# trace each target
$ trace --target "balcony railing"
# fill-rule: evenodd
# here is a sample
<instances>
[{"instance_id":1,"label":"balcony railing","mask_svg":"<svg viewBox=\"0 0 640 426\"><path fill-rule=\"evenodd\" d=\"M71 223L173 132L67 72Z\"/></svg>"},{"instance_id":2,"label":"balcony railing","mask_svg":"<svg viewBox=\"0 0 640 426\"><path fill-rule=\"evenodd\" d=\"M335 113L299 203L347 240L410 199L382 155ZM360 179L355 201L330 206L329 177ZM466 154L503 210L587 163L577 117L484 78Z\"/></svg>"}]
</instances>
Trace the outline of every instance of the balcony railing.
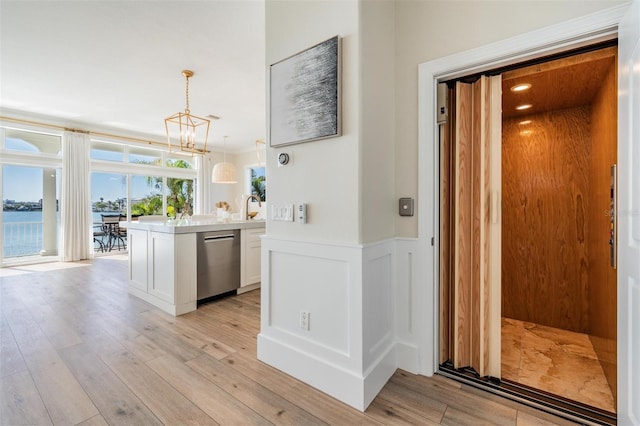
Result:
<instances>
[{"instance_id":1,"label":"balcony railing","mask_svg":"<svg viewBox=\"0 0 640 426\"><path fill-rule=\"evenodd\" d=\"M4 232L3 236L4 242L4 258L39 255L43 247L43 222L9 222L4 224Z\"/></svg>"}]
</instances>

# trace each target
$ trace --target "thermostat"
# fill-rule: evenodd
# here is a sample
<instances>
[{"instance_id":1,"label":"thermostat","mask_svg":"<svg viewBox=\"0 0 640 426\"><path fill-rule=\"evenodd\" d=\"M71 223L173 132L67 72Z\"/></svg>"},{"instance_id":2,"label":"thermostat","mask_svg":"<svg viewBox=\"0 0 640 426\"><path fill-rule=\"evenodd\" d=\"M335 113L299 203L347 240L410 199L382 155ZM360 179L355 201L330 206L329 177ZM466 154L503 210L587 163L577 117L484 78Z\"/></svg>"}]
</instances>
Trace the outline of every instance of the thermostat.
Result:
<instances>
[{"instance_id":1,"label":"thermostat","mask_svg":"<svg viewBox=\"0 0 640 426\"><path fill-rule=\"evenodd\" d=\"M279 166L282 166L288 164L290 160L290 157L288 153L284 152L283 152L278 155L278 162Z\"/></svg>"}]
</instances>

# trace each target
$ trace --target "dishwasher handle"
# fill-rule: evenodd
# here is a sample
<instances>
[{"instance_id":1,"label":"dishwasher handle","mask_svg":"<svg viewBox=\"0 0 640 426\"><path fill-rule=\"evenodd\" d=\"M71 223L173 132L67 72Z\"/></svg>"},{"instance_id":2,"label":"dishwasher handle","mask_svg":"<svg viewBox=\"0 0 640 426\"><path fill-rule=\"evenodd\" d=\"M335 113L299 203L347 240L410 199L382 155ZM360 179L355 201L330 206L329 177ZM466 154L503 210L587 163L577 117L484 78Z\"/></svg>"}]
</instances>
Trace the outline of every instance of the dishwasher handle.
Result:
<instances>
[{"instance_id":1,"label":"dishwasher handle","mask_svg":"<svg viewBox=\"0 0 640 426\"><path fill-rule=\"evenodd\" d=\"M232 240L235 238L234 234L226 234L224 235L207 236L203 238L205 243L214 242L218 242L223 241Z\"/></svg>"}]
</instances>

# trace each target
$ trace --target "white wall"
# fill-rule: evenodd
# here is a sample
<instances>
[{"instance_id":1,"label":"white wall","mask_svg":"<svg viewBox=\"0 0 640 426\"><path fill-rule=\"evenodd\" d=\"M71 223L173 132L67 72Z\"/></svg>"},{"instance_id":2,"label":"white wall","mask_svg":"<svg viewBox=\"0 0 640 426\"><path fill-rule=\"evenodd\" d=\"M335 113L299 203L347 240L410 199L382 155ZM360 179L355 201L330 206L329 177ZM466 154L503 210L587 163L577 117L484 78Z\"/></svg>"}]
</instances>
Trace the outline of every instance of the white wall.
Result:
<instances>
[{"instance_id":1,"label":"white wall","mask_svg":"<svg viewBox=\"0 0 640 426\"><path fill-rule=\"evenodd\" d=\"M238 192L236 188L238 184L219 184L211 182L211 173L215 164L222 161L226 158L227 162L235 163L236 159L234 154L230 153L226 153L226 157L222 152L217 151L209 154L203 160L205 166L204 173L204 177L208 182L209 199L206 204L203 214L208 214L216 211L215 203L222 201L227 201L233 208L236 212L235 202L235 198Z\"/></svg>"},{"instance_id":2,"label":"white wall","mask_svg":"<svg viewBox=\"0 0 640 426\"><path fill-rule=\"evenodd\" d=\"M619 2L518 2L384 1L290 1L266 0L266 65L273 63L337 34L343 38L343 136L279 149L267 148L269 204L309 203L309 224L268 221L262 254L262 314L257 357L359 409L364 409L397 367L428 374L432 373L435 311L435 292L425 284L434 267L427 267L425 250L416 239L418 214L412 218L397 216L397 197L418 195L418 64L512 36L613 5ZM277 168L276 155L283 150L292 154L292 165ZM310 330L299 329L300 310L311 312Z\"/></svg>"},{"instance_id":3,"label":"white wall","mask_svg":"<svg viewBox=\"0 0 640 426\"><path fill-rule=\"evenodd\" d=\"M397 196L418 196L418 64L521 34L603 9L629 2L625 1L430 1L397 0L395 6L396 49L395 90L396 114L395 187ZM412 218L396 217L396 236L416 237L418 233L417 216Z\"/></svg>"},{"instance_id":4,"label":"white wall","mask_svg":"<svg viewBox=\"0 0 640 426\"><path fill-rule=\"evenodd\" d=\"M361 171L360 191L362 198L361 218L362 222L361 241L367 243L393 237L395 233L394 222L399 207L395 194L394 175L395 89L393 84L395 67L393 59L395 55L394 32L394 1L369 1L360 3L360 60L361 112L359 125L361 134Z\"/></svg>"},{"instance_id":5,"label":"white wall","mask_svg":"<svg viewBox=\"0 0 640 426\"><path fill-rule=\"evenodd\" d=\"M337 34L342 37L342 136L278 149L267 149L269 205L308 202L308 224L267 221L267 236L262 242L262 303L261 332L258 338L258 358L363 411L395 370L394 330L393 279L394 271L393 214L393 60L393 2L375 2L343 1L266 1L267 34L266 55L268 65ZM292 154L292 164L282 167L276 165L276 155L283 150ZM300 311L310 312L310 330L301 330L299 325Z\"/></svg>"},{"instance_id":6,"label":"white wall","mask_svg":"<svg viewBox=\"0 0 640 426\"><path fill-rule=\"evenodd\" d=\"M267 148L267 162L269 185L268 202L271 206L306 202L308 206L308 223L304 225L287 222L268 222L268 232L270 236L310 241L359 242L360 216L359 177L360 173L358 116L359 110L358 3L354 1L266 1L266 64L268 73L269 65L336 35L342 36L342 131L343 135L339 137L289 146L281 149ZM277 153L284 151L292 153L292 162L284 167L277 167Z\"/></svg>"}]
</instances>

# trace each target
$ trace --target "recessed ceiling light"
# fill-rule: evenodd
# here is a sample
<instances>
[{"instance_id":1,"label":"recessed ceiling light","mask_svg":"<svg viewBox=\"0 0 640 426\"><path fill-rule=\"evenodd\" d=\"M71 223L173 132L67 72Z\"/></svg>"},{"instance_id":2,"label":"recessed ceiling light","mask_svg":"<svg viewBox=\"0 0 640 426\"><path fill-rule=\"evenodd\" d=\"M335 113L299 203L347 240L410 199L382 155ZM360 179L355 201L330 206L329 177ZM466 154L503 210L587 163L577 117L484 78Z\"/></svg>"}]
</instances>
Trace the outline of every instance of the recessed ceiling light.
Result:
<instances>
[{"instance_id":1,"label":"recessed ceiling light","mask_svg":"<svg viewBox=\"0 0 640 426\"><path fill-rule=\"evenodd\" d=\"M523 125L522 126L526 125L531 124L532 121L530 120L525 120L520 122L519 121L519 125Z\"/></svg>"},{"instance_id":2,"label":"recessed ceiling light","mask_svg":"<svg viewBox=\"0 0 640 426\"><path fill-rule=\"evenodd\" d=\"M514 92L519 92L527 90L531 88L531 84L527 83L521 83L523 84L518 84L510 88L511 91Z\"/></svg>"},{"instance_id":3,"label":"recessed ceiling light","mask_svg":"<svg viewBox=\"0 0 640 426\"><path fill-rule=\"evenodd\" d=\"M530 108L533 106L530 104L523 104L518 106L515 109L520 111L525 110Z\"/></svg>"}]
</instances>

